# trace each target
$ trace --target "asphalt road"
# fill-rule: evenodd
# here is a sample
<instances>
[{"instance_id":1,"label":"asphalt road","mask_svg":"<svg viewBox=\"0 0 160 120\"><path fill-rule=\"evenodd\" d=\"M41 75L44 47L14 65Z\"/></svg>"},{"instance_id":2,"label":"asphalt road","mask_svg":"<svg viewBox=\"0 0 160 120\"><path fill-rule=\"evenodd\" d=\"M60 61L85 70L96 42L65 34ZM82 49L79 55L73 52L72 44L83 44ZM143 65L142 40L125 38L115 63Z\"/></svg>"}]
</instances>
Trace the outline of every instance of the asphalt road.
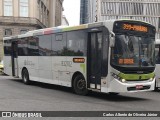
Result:
<instances>
[{"instance_id":1,"label":"asphalt road","mask_svg":"<svg viewBox=\"0 0 160 120\"><path fill-rule=\"evenodd\" d=\"M125 93L115 96L111 96L107 94L100 93L90 92L88 96L82 96L74 94L70 88L62 87L58 86L39 83L34 82L32 85L24 85L21 80L17 79L7 76L0 76L0 111L160 111L160 91L158 92L151 92L129 93Z\"/></svg>"}]
</instances>

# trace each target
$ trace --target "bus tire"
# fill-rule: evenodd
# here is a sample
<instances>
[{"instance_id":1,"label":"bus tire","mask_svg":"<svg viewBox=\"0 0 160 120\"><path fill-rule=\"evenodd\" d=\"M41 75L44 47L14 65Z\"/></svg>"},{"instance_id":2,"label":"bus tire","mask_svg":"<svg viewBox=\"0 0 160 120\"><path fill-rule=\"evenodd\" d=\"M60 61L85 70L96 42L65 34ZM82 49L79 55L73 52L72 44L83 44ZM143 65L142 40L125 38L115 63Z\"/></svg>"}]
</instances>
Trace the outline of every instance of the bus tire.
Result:
<instances>
[{"instance_id":1,"label":"bus tire","mask_svg":"<svg viewBox=\"0 0 160 120\"><path fill-rule=\"evenodd\" d=\"M29 85L30 83L28 70L26 69L25 68L22 72L22 79L24 84Z\"/></svg>"},{"instance_id":2,"label":"bus tire","mask_svg":"<svg viewBox=\"0 0 160 120\"><path fill-rule=\"evenodd\" d=\"M85 78L81 75L77 75L73 80L73 89L76 94L81 95L87 95L88 91L86 87L86 83Z\"/></svg>"}]
</instances>

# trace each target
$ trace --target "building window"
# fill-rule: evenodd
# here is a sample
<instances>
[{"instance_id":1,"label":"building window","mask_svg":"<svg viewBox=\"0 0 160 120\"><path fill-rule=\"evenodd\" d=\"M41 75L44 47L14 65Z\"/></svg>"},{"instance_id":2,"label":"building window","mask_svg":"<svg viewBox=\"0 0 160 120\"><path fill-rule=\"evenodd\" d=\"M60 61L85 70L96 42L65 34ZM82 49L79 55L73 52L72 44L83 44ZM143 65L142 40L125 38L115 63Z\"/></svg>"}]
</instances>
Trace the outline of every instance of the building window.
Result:
<instances>
[{"instance_id":1,"label":"building window","mask_svg":"<svg viewBox=\"0 0 160 120\"><path fill-rule=\"evenodd\" d=\"M28 0L20 0L20 16L23 17L28 17Z\"/></svg>"},{"instance_id":2,"label":"building window","mask_svg":"<svg viewBox=\"0 0 160 120\"><path fill-rule=\"evenodd\" d=\"M143 8L144 10L143 5L144 4L138 3L133 3L131 9L132 7L132 15L142 15L143 13Z\"/></svg>"},{"instance_id":3,"label":"building window","mask_svg":"<svg viewBox=\"0 0 160 120\"><path fill-rule=\"evenodd\" d=\"M4 34L6 36L11 36L12 34L12 30L10 29L5 29Z\"/></svg>"},{"instance_id":4,"label":"building window","mask_svg":"<svg viewBox=\"0 0 160 120\"><path fill-rule=\"evenodd\" d=\"M20 29L20 34L24 34L28 32L28 30L26 29L22 29L21 31Z\"/></svg>"},{"instance_id":5,"label":"building window","mask_svg":"<svg viewBox=\"0 0 160 120\"><path fill-rule=\"evenodd\" d=\"M46 16L47 24L45 25L49 26L49 11L47 9L47 18Z\"/></svg>"},{"instance_id":6,"label":"building window","mask_svg":"<svg viewBox=\"0 0 160 120\"><path fill-rule=\"evenodd\" d=\"M37 16L39 17L40 20L40 0L36 1L38 2L37 12Z\"/></svg>"},{"instance_id":7,"label":"building window","mask_svg":"<svg viewBox=\"0 0 160 120\"><path fill-rule=\"evenodd\" d=\"M12 0L4 0L4 16L12 16L13 14L13 9Z\"/></svg>"},{"instance_id":8,"label":"building window","mask_svg":"<svg viewBox=\"0 0 160 120\"><path fill-rule=\"evenodd\" d=\"M40 19L41 23L43 20L43 5L44 7L43 2L41 2L40 15Z\"/></svg>"}]
</instances>

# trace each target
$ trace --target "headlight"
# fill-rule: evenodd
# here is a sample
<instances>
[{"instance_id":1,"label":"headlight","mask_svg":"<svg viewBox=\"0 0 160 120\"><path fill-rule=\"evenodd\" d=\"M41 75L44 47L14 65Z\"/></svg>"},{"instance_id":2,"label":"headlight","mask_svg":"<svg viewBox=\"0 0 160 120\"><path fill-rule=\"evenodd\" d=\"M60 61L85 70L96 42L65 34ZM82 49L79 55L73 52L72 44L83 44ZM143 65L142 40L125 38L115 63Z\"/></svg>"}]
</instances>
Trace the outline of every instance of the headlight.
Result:
<instances>
[{"instance_id":1,"label":"headlight","mask_svg":"<svg viewBox=\"0 0 160 120\"><path fill-rule=\"evenodd\" d=\"M151 82L155 79L153 78L151 78L150 77L149 82Z\"/></svg>"},{"instance_id":2,"label":"headlight","mask_svg":"<svg viewBox=\"0 0 160 120\"><path fill-rule=\"evenodd\" d=\"M112 73L112 75L113 77L121 82L125 83L126 81L127 80L123 79L114 73Z\"/></svg>"},{"instance_id":3,"label":"headlight","mask_svg":"<svg viewBox=\"0 0 160 120\"><path fill-rule=\"evenodd\" d=\"M124 79L122 79L122 82L125 83L127 81Z\"/></svg>"}]
</instances>

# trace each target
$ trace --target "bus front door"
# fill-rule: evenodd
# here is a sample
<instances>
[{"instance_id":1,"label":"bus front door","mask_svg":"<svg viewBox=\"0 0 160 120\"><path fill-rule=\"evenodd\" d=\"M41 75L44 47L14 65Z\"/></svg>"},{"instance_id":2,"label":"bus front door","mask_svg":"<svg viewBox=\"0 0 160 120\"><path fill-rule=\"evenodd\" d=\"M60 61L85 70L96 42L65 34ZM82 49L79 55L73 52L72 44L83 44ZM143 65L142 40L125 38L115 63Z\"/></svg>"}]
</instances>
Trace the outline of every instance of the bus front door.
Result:
<instances>
[{"instance_id":1,"label":"bus front door","mask_svg":"<svg viewBox=\"0 0 160 120\"><path fill-rule=\"evenodd\" d=\"M12 44L12 51L11 55L12 69L12 75L14 76L18 76L18 42L17 41L13 41Z\"/></svg>"},{"instance_id":2,"label":"bus front door","mask_svg":"<svg viewBox=\"0 0 160 120\"><path fill-rule=\"evenodd\" d=\"M88 52L88 82L87 80L88 84L87 82L88 87L92 89L96 89L100 90L101 82L101 72L102 64L101 66L102 50L102 32L92 32L94 33L89 33L89 38L88 49L89 47Z\"/></svg>"}]
</instances>

